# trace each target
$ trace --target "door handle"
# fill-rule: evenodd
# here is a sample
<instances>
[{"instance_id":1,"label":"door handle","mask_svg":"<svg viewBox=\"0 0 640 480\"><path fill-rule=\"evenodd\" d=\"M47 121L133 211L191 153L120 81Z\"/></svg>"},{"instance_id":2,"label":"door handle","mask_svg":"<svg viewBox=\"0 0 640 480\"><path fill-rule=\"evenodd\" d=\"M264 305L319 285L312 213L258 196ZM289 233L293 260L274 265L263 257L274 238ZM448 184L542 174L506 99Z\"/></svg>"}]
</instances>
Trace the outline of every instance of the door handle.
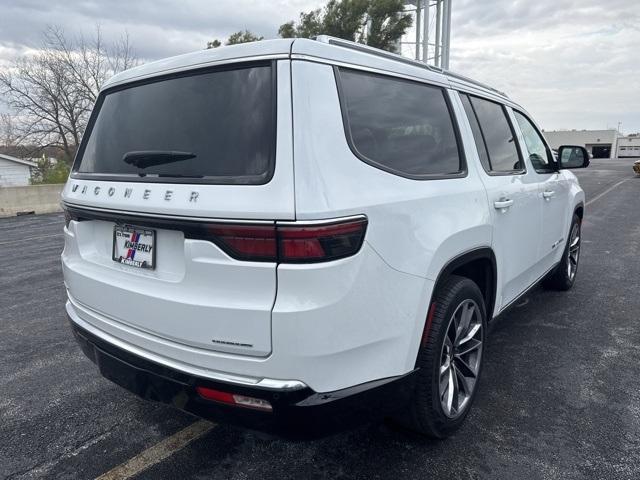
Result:
<instances>
[{"instance_id":1,"label":"door handle","mask_svg":"<svg viewBox=\"0 0 640 480\"><path fill-rule=\"evenodd\" d=\"M513 205L514 201L511 199L506 198L502 198L499 200L494 202L494 208L498 209L499 210L505 210Z\"/></svg>"},{"instance_id":2,"label":"door handle","mask_svg":"<svg viewBox=\"0 0 640 480\"><path fill-rule=\"evenodd\" d=\"M545 199L549 199L555 195L555 191L550 190L547 190L543 191L543 198Z\"/></svg>"}]
</instances>

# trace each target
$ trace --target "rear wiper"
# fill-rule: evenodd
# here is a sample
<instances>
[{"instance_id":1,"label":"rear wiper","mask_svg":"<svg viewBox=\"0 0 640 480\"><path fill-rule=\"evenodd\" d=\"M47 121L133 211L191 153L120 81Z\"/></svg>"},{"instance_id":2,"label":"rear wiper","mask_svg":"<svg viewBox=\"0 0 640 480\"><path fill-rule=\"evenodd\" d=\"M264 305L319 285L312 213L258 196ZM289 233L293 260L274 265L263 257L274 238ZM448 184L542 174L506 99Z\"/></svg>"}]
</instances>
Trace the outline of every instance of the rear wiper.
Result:
<instances>
[{"instance_id":1,"label":"rear wiper","mask_svg":"<svg viewBox=\"0 0 640 480\"><path fill-rule=\"evenodd\" d=\"M160 178L204 178L204 175L194 175L174 174L158 174L157 176Z\"/></svg>"},{"instance_id":2,"label":"rear wiper","mask_svg":"<svg viewBox=\"0 0 640 480\"><path fill-rule=\"evenodd\" d=\"M152 166L161 165L195 158L197 155L191 152L173 151L156 151L150 150L148 151L131 151L124 154L122 160L127 163L142 169Z\"/></svg>"}]
</instances>

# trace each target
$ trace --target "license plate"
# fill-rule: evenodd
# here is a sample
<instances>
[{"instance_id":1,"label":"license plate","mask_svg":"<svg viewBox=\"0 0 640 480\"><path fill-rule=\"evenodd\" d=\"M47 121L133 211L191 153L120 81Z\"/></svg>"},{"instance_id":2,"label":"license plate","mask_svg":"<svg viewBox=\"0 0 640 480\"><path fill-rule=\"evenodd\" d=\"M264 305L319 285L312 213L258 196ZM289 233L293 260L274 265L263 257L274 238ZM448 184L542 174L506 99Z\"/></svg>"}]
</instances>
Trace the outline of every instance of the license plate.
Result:
<instances>
[{"instance_id":1,"label":"license plate","mask_svg":"<svg viewBox=\"0 0 640 480\"><path fill-rule=\"evenodd\" d=\"M151 269L155 269L155 231L147 229L128 226L121 226L117 225L114 227L113 248L113 260L119 263L139 268Z\"/></svg>"}]
</instances>

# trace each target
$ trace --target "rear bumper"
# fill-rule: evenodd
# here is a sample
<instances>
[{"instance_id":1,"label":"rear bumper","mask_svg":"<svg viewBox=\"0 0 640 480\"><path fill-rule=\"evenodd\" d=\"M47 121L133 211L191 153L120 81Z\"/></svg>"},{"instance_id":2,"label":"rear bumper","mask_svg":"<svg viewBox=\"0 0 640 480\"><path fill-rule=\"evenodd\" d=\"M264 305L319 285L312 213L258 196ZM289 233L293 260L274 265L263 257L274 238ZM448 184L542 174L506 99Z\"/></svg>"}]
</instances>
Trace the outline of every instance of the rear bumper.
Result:
<instances>
[{"instance_id":1,"label":"rear bumper","mask_svg":"<svg viewBox=\"0 0 640 480\"><path fill-rule=\"evenodd\" d=\"M416 370L405 375L378 380L332 392L317 393L308 387L292 390L253 387L216 381L191 375L153 362L108 343L80 327L69 318L74 335L86 356L96 364L104 377L145 399L164 403L204 418L223 423L228 423L292 438L305 438L325 435L369 421L381 419L390 414L402 410L408 405L414 386ZM231 406L202 398L196 391L198 386L206 387L233 394L237 394L267 400L272 406L272 412L265 412L237 406Z\"/></svg>"}]
</instances>

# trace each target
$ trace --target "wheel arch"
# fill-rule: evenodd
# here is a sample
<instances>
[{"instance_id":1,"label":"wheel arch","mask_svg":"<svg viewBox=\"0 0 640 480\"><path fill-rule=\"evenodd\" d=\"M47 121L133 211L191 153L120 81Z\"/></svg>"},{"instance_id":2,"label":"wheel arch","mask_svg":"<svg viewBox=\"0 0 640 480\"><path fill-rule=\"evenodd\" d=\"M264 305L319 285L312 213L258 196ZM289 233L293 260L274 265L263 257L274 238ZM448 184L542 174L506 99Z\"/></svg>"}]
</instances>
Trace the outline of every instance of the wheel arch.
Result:
<instances>
[{"instance_id":1,"label":"wheel arch","mask_svg":"<svg viewBox=\"0 0 640 480\"><path fill-rule=\"evenodd\" d=\"M436 290L443 280L453 275L463 276L470 279L476 283L482 292L485 300L485 305L487 312L487 321L491 320L494 311L495 305L497 285L497 266L495 254L490 247L481 247L460 254L451 259L441 270L436 278L429 306L432 304Z\"/></svg>"}]
</instances>

